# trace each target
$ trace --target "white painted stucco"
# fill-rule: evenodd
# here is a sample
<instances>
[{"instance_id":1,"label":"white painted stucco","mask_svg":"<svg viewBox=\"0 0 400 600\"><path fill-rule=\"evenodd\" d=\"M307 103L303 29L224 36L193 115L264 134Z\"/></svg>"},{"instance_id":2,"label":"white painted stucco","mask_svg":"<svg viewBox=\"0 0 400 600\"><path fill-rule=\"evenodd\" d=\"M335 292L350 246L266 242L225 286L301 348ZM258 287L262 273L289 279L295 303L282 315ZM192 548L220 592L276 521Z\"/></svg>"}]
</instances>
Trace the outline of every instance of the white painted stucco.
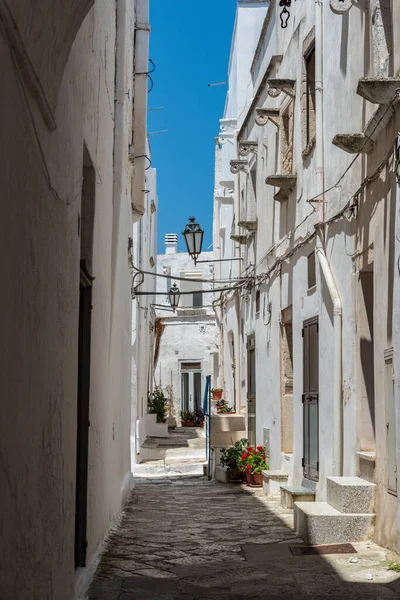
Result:
<instances>
[{"instance_id":1,"label":"white painted stucco","mask_svg":"<svg viewBox=\"0 0 400 600\"><path fill-rule=\"evenodd\" d=\"M147 7L146 0L90 1L10 1L1 3L0 59L3 84L1 103L0 175L3 203L0 270L6 291L1 296L2 334L0 434L1 438L1 563L0 598L50 598L71 600L85 575L74 564L79 302L82 170L89 156L95 171L95 201L92 272L93 280L87 527L87 566L91 563L102 540L118 518L130 486L131 278L128 257L128 241L132 234L131 181L133 171L128 154L132 136L132 113L134 106L134 40L137 3ZM146 119L144 106L136 108Z\"/></svg>"},{"instance_id":2,"label":"white painted stucco","mask_svg":"<svg viewBox=\"0 0 400 600\"><path fill-rule=\"evenodd\" d=\"M173 416L180 422L181 400L181 362L200 362L202 375L202 394L204 393L205 379L207 375L211 375L213 386L218 374L214 359L218 346L218 331L215 320L215 314L212 304L214 297L214 293L207 293L207 290L220 287L217 283L213 284L214 262L194 265L193 261L186 252L179 253L170 249L168 253L157 256L157 273L162 274L167 274L171 276L183 277L190 274L200 276L209 283L193 283L193 290L203 289L203 308L191 308L192 296L181 295L180 304L174 314L170 308L167 294L175 280L168 278L157 277L157 292L162 294L157 296L156 316L164 326L160 341L159 355L155 363L154 378L156 385L160 385L164 390L171 385L174 410ZM200 255L199 260L211 260L215 257L213 252L204 252ZM177 280L176 283L182 292L186 289L184 281Z\"/></svg>"},{"instance_id":3,"label":"white painted stucco","mask_svg":"<svg viewBox=\"0 0 400 600\"><path fill-rule=\"evenodd\" d=\"M279 3L271 0L260 35L254 30L247 42L254 55L252 92L247 94L248 76L236 77L249 63L248 56L235 50L241 38L242 14L253 9L239 1L230 64L228 95L217 144L214 213L214 246L217 258L242 257L241 275L250 275L252 290L225 294L226 302L216 316L221 324L221 361L227 394L233 395L232 357L229 350L234 339L237 404L247 406L247 336L256 335L256 442L263 443L265 429L270 431L270 469L284 469L289 475L289 483L315 486L317 500L326 501L326 477L336 474L351 476L360 473L358 451L376 451L375 481L377 485L375 540L394 549L400 550L400 511L396 495L387 491L386 407L387 392L384 386L385 351L393 347L397 438L397 465L399 461L400 435L398 342L399 338L398 265L398 189L392 159L372 183L365 182L393 148L399 125L398 105L385 114L378 127L367 129L375 144L371 154L362 154L345 174L355 154L349 154L331 143L336 134L363 133L373 115L380 120L385 110L368 102L355 92L361 77L394 76L400 69L397 4L377 17L375 3L367 13L354 5L345 16L330 11L329 2L292 2L287 29L279 26ZM317 316L319 321L319 482L309 482L303 478L303 349L302 330L305 320ZM276 125L270 120L263 127L255 123L255 107L286 110L291 98L282 91L275 99L267 94L267 78L295 79L292 173L298 176L296 186L285 202L273 200L278 189L264 183L268 176L282 173L281 142ZM367 399L362 397L362 361L367 372L372 353L363 332L359 274L373 267L373 330L375 435L370 447L366 440ZM293 451L289 453L282 450L281 328L284 310L291 306L293 317ZM316 286L308 290L307 258L318 246L324 249L342 307L342 359L340 367L342 424L337 421L334 360L335 354L334 313L328 287L316 257ZM302 101L304 74L303 55L315 38L316 61L316 141L303 155ZM256 233L237 226L255 209L248 172L256 167ZM341 213L364 181L366 192L359 195L359 209L355 219ZM238 141L256 141L257 150L244 157L238 154ZM246 170L229 176L228 166L231 159L247 160ZM342 436L343 465L338 464L336 446ZM229 239L231 232L245 237L242 243ZM256 290L260 291L260 311L255 311ZM308 202L325 189L322 202ZM323 80L318 81L318 65L322 65ZM245 94L246 102L240 113L239 106Z\"/></svg>"}]
</instances>

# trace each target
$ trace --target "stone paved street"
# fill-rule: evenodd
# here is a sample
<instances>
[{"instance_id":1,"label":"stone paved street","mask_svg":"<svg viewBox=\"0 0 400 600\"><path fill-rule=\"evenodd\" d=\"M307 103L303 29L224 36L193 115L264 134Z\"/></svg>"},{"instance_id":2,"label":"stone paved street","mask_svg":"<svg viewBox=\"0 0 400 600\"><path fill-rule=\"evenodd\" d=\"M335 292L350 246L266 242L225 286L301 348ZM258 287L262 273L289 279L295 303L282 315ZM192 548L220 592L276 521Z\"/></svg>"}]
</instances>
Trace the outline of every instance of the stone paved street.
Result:
<instances>
[{"instance_id":1,"label":"stone paved street","mask_svg":"<svg viewBox=\"0 0 400 600\"><path fill-rule=\"evenodd\" d=\"M387 554L372 543L354 544L358 552L356 562L348 562L355 555L306 556L294 557L288 548L303 543L294 535L292 511L280 508L277 503L267 502L260 492L239 487L211 482L201 476L181 479L141 480L137 482L119 528L111 534L107 548L102 557L89 594L90 600L228 600L291 598L344 598L385 600L400 597L400 575L386 569Z\"/></svg>"}]
</instances>

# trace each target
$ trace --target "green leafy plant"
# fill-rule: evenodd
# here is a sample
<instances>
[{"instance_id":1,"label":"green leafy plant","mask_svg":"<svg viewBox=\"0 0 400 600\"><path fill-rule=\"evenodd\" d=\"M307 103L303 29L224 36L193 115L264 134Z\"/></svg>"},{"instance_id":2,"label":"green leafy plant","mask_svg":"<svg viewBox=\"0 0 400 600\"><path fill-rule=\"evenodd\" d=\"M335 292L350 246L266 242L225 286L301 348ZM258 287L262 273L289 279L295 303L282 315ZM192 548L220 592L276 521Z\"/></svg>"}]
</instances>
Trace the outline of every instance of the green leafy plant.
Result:
<instances>
[{"instance_id":1,"label":"green leafy plant","mask_svg":"<svg viewBox=\"0 0 400 600\"><path fill-rule=\"evenodd\" d=\"M388 564L388 570L394 571L395 572L400 573L400 563L392 561L391 560Z\"/></svg>"},{"instance_id":2,"label":"green leafy plant","mask_svg":"<svg viewBox=\"0 0 400 600\"><path fill-rule=\"evenodd\" d=\"M223 388L211 388L211 392L222 392L223 390Z\"/></svg>"},{"instance_id":3,"label":"green leafy plant","mask_svg":"<svg viewBox=\"0 0 400 600\"><path fill-rule=\"evenodd\" d=\"M148 394L148 413L157 415L157 422L165 422L166 418L167 411L167 407L169 400L164 394L161 387L159 385L153 392Z\"/></svg>"},{"instance_id":4,"label":"green leafy plant","mask_svg":"<svg viewBox=\"0 0 400 600\"><path fill-rule=\"evenodd\" d=\"M239 464L241 469L248 472L253 473L259 473L269 468L268 463L266 463L266 459L265 448L262 446L258 446L255 448L250 446L242 453Z\"/></svg>"},{"instance_id":5,"label":"green leafy plant","mask_svg":"<svg viewBox=\"0 0 400 600\"><path fill-rule=\"evenodd\" d=\"M234 472L240 470L240 463L241 457L243 453L247 448L249 443L247 439L243 438L241 440L234 443L234 445L228 448L222 448L220 455L220 464L225 467L230 471Z\"/></svg>"},{"instance_id":6,"label":"green leafy plant","mask_svg":"<svg viewBox=\"0 0 400 600\"><path fill-rule=\"evenodd\" d=\"M183 422L195 422L196 420L196 415L194 412L187 410L182 410L184 411L180 411L180 415L182 423Z\"/></svg>"},{"instance_id":7,"label":"green leafy plant","mask_svg":"<svg viewBox=\"0 0 400 600\"><path fill-rule=\"evenodd\" d=\"M218 412L221 413L230 413L234 412L234 411L233 407L230 407L226 404L222 405L220 406L222 407L218 407Z\"/></svg>"}]
</instances>

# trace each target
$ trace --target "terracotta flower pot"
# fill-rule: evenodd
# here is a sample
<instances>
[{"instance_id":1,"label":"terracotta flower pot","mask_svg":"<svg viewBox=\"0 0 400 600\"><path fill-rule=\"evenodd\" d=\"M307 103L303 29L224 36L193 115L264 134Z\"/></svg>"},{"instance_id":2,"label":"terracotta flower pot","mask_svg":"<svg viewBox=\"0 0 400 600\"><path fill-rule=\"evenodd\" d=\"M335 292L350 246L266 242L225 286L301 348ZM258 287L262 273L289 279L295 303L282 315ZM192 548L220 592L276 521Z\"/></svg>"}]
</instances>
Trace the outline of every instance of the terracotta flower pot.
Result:
<instances>
[{"instance_id":1,"label":"terracotta flower pot","mask_svg":"<svg viewBox=\"0 0 400 600\"><path fill-rule=\"evenodd\" d=\"M214 400L218 400L222 399L222 390L214 390L216 391L212 391L212 399Z\"/></svg>"},{"instance_id":2,"label":"terracotta flower pot","mask_svg":"<svg viewBox=\"0 0 400 600\"><path fill-rule=\"evenodd\" d=\"M263 483L263 476L262 472L256 472L258 473L253 473L254 483L254 484L259 486L262 487Z\"/></svg>"},{"instance_id":3,"label":"terracotta flower pot","mask_svg":"<svg viewBox=\"0 0 400 600\"><path fill-rule=\"evenodd\" d=\"M181 427L195 427L196 425L196 423L191 421L188 422L182 421L181 425L183 426Z\"/></svg>"},{"instance_id":4,"label":"terracotta flower pot","mask_svg":"<svg viewBox=\"0 0 400 600\"><path fill-rule=\"evenodd\" d=\"M255 484L254 477L253 473L249 472L250 471L245 471L245 477L247 485L253 485Z\"/></svg>"},{"instance_id":5,"label":"terracotta flower pot","mask_svg":"<svg viewBox=\"0 0 400 600\"><path fill-rule=\"evenodd\" d=\"M238 470L229 470L228 473L229 481L232 483L242 483L243 481L243 472Z\"/></svg>"}]
</instances>

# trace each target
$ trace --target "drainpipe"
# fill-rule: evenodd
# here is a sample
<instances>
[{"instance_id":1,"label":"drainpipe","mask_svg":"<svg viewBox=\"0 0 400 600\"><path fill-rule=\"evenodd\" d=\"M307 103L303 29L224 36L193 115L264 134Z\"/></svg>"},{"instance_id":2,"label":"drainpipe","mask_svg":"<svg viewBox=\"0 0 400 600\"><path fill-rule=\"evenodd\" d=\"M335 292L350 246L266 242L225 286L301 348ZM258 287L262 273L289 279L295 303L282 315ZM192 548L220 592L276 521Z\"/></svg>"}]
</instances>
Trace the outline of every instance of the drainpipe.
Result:
<instances>
[{"instance_id":1,"label":"drainpipe","mask_svg":"<svg viewBox=\"0 0 400 600\"><path fill-rule=\"evenodd\" d=\"M343 425L342 402L342 303L324 250L319 246L316 251L322 273L323 273L333 306L334 349L333 372L333 476L342 476L343 472Z\"/></svg>"},{"instance_id":2,"label":"drainpipe","mask_svg":"<svg viewBox=\"0 0 400 600\"><path fill-rule=\"evenodd\" d=\"M149 36L150 32L149 17L149 0L138 0L136 10L135 37L135 60L134 71L135 75L134 92L132 144L130 150L130 158L134 165L134 175L132 189L132 209L134 222L140 219L145 209L145 169L150 164L146 156L148 152L147 133L147 114L148 104Z\"/></svg>"},{"instance_id":3,"label":"drainpipe","mask_svg":"<svg viewBox=\"0 0 400 600\"><path fill-rule=\"evenodd\" d=\"M315 0L315 89L316 115L316 170L317 192L320 193L324 190L324 149L323 104L323 7L322 0ZM325 207L324 198L321 196L318 213L320 220L325 221Z\"/></svg>"}]
</instances>

